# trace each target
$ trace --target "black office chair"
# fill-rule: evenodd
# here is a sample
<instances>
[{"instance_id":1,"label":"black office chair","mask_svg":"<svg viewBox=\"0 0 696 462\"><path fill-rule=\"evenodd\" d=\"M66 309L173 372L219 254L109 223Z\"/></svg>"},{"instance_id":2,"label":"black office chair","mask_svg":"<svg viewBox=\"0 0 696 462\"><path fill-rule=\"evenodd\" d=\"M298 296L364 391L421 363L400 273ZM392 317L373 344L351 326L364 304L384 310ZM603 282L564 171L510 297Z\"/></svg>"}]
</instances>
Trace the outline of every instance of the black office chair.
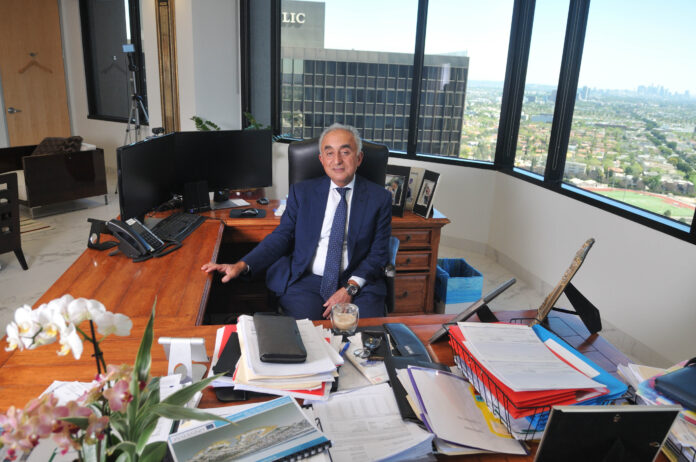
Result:
<instances>
[{"instance_id":1,"label":"black office chair","mask_svg":"<svg viewBox=\"0 0 696 462\"><path fill-rule=\"evenodd\" d=\"M0 254L13 251L24 271L28 268L21 246L21 242L19 220L19 205L18 192L17 173L12 173L0 175Z\"/></svg>"},{"instance_id":2,"label":"black office chair","mask_svg":"<svg viewBox=\"0 0 696 462\"><path fill-rule=\"evenodd\" d=\"M317 137L309 140L299 141L291 143L288 148L289 184L293 184L305 180L319 177L325 174L323 167L318 158L320 150ZM385 183L389 151L385 145L378 144L363 140L363 160L356 173L361 176L383 187ZM396 273L395 266L395 258L399 243L398 239L392 236L389 243L390 253L390 262L384 269L385 281L387 288L387 295L385 301L385 315L393 312L395 303L394 294L394 282Z\"/></svg>"},{"instance_id":3,"label":"black office chair","mask_svg":"<svg viewBox=\"0 0 696 462\"><path fill-rule=\"evenodd\" d=\"M317 137L313 139L294 142L289 145L288 150L289 184L293 184L305 180L322 176L325 172L318 158L320 150ZM385 185L386 172L389 150L385 145L364 141L362 149L364 158L357 170L357 174L381 186Z\"/></svg>"}]
</instances>

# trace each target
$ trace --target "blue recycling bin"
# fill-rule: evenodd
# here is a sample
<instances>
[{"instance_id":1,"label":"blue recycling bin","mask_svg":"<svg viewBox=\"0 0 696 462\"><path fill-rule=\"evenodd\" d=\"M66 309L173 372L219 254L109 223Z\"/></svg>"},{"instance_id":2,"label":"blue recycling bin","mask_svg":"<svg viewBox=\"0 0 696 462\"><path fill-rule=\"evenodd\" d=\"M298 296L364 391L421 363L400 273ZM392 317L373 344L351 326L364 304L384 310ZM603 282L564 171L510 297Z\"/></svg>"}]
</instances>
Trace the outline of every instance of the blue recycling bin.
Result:
<instances>
[{"instance_id":1,"label":"blue recycling bin","mask_svg":"<svg viewBox=\"0 0 696 462\"><path fill-rule=\"evenodd\" d=\"M435 294L438 299L446 304L469 302L477 301L482 296L483 281L483 277L481 273L469 264L462 258L450 259L446 258L438 259L435 289Z\"/></svg>"}]
</instances>

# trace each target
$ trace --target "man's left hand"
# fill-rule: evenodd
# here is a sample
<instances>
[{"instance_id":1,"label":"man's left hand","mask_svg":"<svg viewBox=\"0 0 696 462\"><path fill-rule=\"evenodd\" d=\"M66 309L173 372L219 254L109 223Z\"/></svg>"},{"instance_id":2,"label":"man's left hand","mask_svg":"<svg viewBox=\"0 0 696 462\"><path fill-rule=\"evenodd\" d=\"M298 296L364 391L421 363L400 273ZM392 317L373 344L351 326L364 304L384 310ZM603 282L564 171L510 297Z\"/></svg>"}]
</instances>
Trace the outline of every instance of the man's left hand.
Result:
<instances>
[{"instance_id":1,"label":"man's left hand","mask_svg":"<svg viewBox=\"0 0 696 462\"><path fill-rule=\"evenodd\" d=\"M331 309L335 304L340 303L352 303L352 298L347 292L346 288L340 288L322 305L326 308L322 315L323 317L327 319L330 317Z\"/></svg>"}]
</instances>

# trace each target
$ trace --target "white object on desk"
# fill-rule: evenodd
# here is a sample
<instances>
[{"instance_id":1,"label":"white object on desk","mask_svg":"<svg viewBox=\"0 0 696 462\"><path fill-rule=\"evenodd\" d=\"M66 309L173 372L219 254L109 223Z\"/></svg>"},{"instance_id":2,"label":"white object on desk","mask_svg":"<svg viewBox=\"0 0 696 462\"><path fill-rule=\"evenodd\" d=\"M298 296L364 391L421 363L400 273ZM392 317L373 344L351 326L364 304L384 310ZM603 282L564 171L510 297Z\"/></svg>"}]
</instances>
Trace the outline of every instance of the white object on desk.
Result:
<instances>
[{"instance_id":1,"label":"white object on desk","mask_svg":"<svg viewBox=\"0 0 696 462\"><path fill-rule=\"evenodd\" d=\"M169 361L168 370L168 375L173 375L177 366L181 365L186 369L186 374L182 374L182 382L190 381L197 382L202 378L206 370L206 366L201 364L193 364L193 361L207 363L209 359L206 354L204 338L183 338L161 337L157 340L164 348L165 354Z\"/></svg>"}]
</instances>

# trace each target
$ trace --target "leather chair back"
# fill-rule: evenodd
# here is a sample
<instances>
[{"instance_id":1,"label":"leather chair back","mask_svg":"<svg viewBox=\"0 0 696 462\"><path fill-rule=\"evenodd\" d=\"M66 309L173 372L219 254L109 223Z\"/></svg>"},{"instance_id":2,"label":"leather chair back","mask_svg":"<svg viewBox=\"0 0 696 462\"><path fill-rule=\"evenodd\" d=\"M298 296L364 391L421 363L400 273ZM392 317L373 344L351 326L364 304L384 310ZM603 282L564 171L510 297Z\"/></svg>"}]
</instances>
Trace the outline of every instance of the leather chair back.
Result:
<instances>
[{"instance_id":1,"label":"leather chair back","mask_svg":"<svg viewBox=\"0 0 696 462\"><path fill-rule=\"evenodd\" d=\"M322 176L325 172L318 158L319 153L318 138L307 140L290 143L288 150L289 184L293 184L305 180ZM357 170L357 174L381 186L385 186L386 170L389 151L385 145L363 141L363 161Z\"/></svg>"}]
</instances>

